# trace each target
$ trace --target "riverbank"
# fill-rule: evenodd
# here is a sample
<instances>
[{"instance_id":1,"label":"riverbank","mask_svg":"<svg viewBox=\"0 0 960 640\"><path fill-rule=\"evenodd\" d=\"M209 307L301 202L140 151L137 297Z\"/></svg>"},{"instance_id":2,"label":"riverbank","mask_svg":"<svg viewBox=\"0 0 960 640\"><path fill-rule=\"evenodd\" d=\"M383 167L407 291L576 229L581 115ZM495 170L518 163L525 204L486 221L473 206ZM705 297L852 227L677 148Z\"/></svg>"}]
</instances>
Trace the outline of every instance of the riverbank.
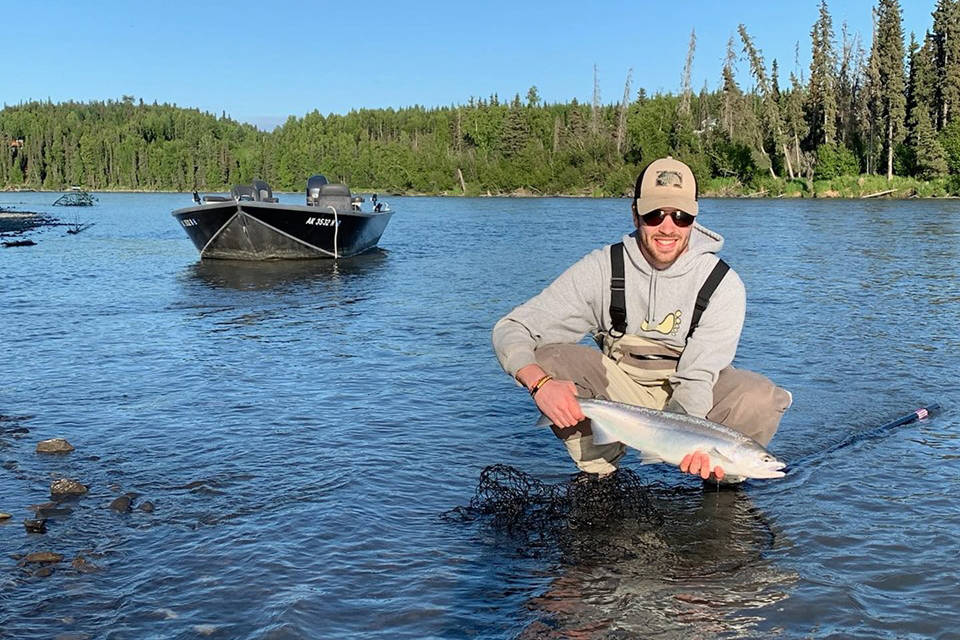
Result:
<instances>
[{"instance_id":1,"label":"riverbank","mask_svg":"<svg viewBox=\"0 0 960 640\"><path fill-rule=\"evenodd\" d=\"M876 198L904 199L915 198L960 198L960 176L951 176L927 181L896 176L889 182L885 176L862 175L858 176L843 176L828 180L815 180L763 177L744 183L735 178L713 178L702 181L699 186L700 196L712 198L843 198L847 199ZM468 183L466 193L459 191L420 192L378 187L350 188L357 195L376 193L382 197L399 196L443 197L503 197L526 198L553 197L577 198L628 197L632 196L632 184L621 193L610 193L599 187L586 187L579 191L563 193L544 192L531 185L504 191L472 187ZM89 191L99 193L188 193L165 189L149 190L136 190L121 188L96 188ZM67 192L38 189L6 187L2 193L36 192L53 194ZM207 193L230 193L228 188L200 190ZM303 193L274 190L277 194Z\"/></svg>"},{"instance_id":2,"label":"riverbank","mask_svg":"<svg viewBox=\"0 0 960 640\"><path fill-rule=\"evenodd\" d=\"M705 181L701 186L700 195L706 197L800 198L867 198L880 197L896 199L921 198L951 198L960 197L960 181L955 177L940 178L928 181L896 176L889 182L885 176L862 175L858 176L843 176L829 180L815 180L776 178L755 179L745 185L735 178L716 178Z\"/></svg>"}]
</instances>

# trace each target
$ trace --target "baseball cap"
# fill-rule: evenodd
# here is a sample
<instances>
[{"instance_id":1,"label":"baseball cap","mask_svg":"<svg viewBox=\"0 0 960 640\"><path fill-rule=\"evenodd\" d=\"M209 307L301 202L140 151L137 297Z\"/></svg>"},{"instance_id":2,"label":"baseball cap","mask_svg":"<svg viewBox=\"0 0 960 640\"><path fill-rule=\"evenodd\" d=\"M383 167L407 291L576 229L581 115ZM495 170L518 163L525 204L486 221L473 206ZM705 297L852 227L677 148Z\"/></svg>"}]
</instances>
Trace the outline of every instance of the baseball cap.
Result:
<instances>
[{"instance_id":1,"label":"baseball cap","mask_svg":"<svg viewBox=\"0 0 960 640\"><path fill-rule=\"evenodd\" d=\"M667 156L650 163L637 179L634 196L638 212L642 214L666 207L671 207L695 216L698 212L698 197L696 180L690 168L684 163Z\"/></svg>"}]
</instances>

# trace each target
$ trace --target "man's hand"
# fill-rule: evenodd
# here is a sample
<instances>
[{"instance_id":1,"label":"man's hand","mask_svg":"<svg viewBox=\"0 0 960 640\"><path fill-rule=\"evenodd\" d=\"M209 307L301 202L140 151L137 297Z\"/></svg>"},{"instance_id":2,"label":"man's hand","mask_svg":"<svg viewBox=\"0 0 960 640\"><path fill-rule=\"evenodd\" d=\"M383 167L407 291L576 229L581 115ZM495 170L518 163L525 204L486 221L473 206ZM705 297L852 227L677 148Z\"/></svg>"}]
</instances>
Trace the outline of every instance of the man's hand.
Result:
<instances>
[{"instance_id":1,"label":"man's hand","mask_svg":"<svg viewBox=\"0 0 960 640\"><path fill-rule=\"evenodd\" d=\"M679 467L682 472L697 475L704 479L708 479L711 474L710 459L708 454L697 451L686 455L682 460ZM717 481L722 480L725 474L721 466L715 466L712 471L713 475Z\"/></svg>"},{"instance_id":2,"label":"man's hand","mask_svg":"<svg viewBox=\"0 0 960 640\"><path fill-rule=\"evenodd\" d=\"M570 381L553 379L542 385L534 396L534 401L538 407L554 425L561 428L574 426L585 418L577 400L575 384Z\"/></svg>"},{"instance_id":3,"label":"man's hand","mask_svg":"<svg viewBox=\"0 0 960 640\"><path fill-rule=\"evenodd\" d=\"M543 414L555 425L560 428L571 427L585 419L577 400L576 387L572 381L564 380L550 379L539 388L533 396L534 402ZM520 369L516 376L518 381L529 391L547 374L539 365L531 364Z\"/></svg>"}]
</instances>

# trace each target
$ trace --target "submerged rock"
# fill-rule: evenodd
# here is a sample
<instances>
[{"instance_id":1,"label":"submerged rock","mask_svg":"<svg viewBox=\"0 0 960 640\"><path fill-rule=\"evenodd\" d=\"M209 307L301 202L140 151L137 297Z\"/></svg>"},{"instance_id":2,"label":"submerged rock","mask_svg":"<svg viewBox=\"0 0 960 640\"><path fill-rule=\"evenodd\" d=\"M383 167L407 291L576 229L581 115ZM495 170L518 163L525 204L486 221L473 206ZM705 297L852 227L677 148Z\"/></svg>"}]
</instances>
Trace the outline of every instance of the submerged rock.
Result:
<instances>
[{"instance_id":1,"label":"submerged rock","mask_svg":"<svg viewBox=\"0 0 960 640\"><path fill-rule=\"evenodd\" d=\"M60 516L66 516L72 514L72 509L63 506L56 502L48 502L44 503L31 505L27 508L34 512L38 518L44 518Z\"/></svg>"},{"instance_id":2,"label":"submerged rock","mask_svg":"<svg viewBox=\"0 0 960 640\"><path fill-rule=\"evenodd\" d=\"M41 534L46 533L45 519L41 518L37 519L28 519L24 520L24 524L25 528L28 533L36 533Z\"/></svg>"},{"instance_id":3,"label":"submerged rock","mask_svg":"<svg viewBox=\"0 0 960 640\"><path fill-rule=\"evenodd\" d=\"M125 495L117 498L112 501L109 506L111 510L124 513L131 511L132 500L129 496Z\"/></svg>"},{"instance_id":4,"label":"submerged rock","mask_svg":"<svg viewBox=\"0 0 960 640\"><path fill-rule=\"evenodd\" d=\"M52 483L50 489L51 496L54 498L60 497L77 496L87 493L88 487L74 480L62 478Z\"/></svg>"},{"instance_id":5,"label":"submerged rock","mask_svg":"<svg viewBox=\"0 0 960 640\"><path fill-rule=\"evenodd\" d=\"M53 454L68 453L76 449L66 440L62 438L54 438L39 442L36 446L36 453L49 453Z\"/></svg>"},{"instance_id":6,"label":"submerged rock","mask_svg":"<svg viewBox=\"0 0 960 640\"><path fill-rule=\"evenodd\" d=\"M90 573L100 571L100 567L86 560L84 556L78 554L71 563L73 569L81 573Z\"/></svg>"},{"instance_id":7,"label":"submerged rock","mask_svg":"<svg viewBox=\"0 0 960 640\"><path fill-rule=\"evenodd\" d=\"M40 563L57 563L63 561L63 555L49 551L41 551L28 554L21 560L21 564Z\"/></svg>"},{"instance_id":8,"label":"submerged rock","mask_svg":"<svg viewBox=\"0 0 960 640\"><path fill-rule=\"evenodd\" d=\"M5 521L6 521L12 518L12 515L7 513L0 512L0 522Z\"/></svg>"},{"instance_id":9,"label":"submerged rock","mask_svg":"<svg viewBox=\"0 0 960 640\"><path fill-rule=\"evenodd\" d=\"M148 513L154 513L155 507L153 503L149 501L145 501L140 504L138 508L142 511Z\"/></svg>"}]
</instances>

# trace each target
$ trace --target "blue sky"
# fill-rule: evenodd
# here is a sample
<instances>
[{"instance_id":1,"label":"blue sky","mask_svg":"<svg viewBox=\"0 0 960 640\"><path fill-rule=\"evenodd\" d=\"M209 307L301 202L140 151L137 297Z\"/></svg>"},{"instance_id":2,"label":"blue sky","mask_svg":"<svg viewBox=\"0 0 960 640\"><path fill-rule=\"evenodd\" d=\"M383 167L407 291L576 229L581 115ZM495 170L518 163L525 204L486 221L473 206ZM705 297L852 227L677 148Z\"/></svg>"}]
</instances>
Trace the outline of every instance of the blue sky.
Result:
<instances>
[{"instance_id":1,"label":"blue sky","mask_svg":"<svg viewBox=\"0 0 960 640\"><path fill-rule=\"evenodd\" d=\"M692 77L693 90L717 88L728 39L743 22L769 64L777 57L783 83L795 64L795 45L799 41L801 70L808 72L811 28L818 15L819 0L606 2L530 1L455 2L383 2L379 0L328 2L182 1L145 2L0 0L6 31L6 53L0 85L0 102L10 105L31 100L76 101L119 99L124 95L219 113L269 129L292 115L346 113L352 109L463 104L473 97L525 95L533 84L548 103L592 99L594 64L598 69L601 100L606 104L620 102L628 69L633 69L632 90L678 92L691 29L696 31L697 45ZM834 0L828 4L838 39L844 21L869 51L873 0ZM916 32L919 38L931 25L935 0L903 1L904 33ZM738 63L743 86L749 87L747 62Z\"/></svg>"}]
</instances>

